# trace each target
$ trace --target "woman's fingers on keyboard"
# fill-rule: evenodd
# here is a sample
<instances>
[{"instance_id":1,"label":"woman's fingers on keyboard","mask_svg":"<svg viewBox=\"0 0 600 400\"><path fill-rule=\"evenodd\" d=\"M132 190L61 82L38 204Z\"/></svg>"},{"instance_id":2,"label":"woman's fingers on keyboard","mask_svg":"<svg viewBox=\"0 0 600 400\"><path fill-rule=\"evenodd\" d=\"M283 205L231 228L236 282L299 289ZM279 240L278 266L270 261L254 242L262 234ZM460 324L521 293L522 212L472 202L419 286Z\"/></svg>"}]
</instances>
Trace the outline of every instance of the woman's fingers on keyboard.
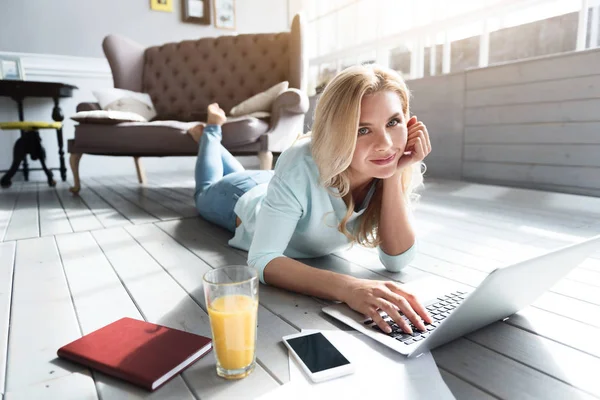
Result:
<instances>
[{"instance_id":1,"label":"woman's fingers on keyboard","mask_svg":"<svg viewBox=\"0 0 600 400\"><path fill-rule=\"evenodd\" d=\"M397 309L393 304L389 303L388 309L384 309L388 315L404 332L408 333L412 333L412 330L409 324L400 314Z\"/></svg>"},{"instance_id":2,"label":"woman's fingers on keyboard","mask_svg":"<svg viewBox=\"0 0 600 400\"><path fill-rule=\"evenodd\" d=\"M373 308L369 314L368 315L377 325L380 329L386 333L390 333L391 329L387 322L383 320L379 312L376 308Z\"/></svg>"},{"instance_id":3,"label":"woman's fingers on keyboard","mask_svg":"<svg viewBox=\"0 0 600 400\"><path fill-rule=\"evenodd\" d=\"M419 302L415 295L410 292L406 290L400 285L394 282L389 282L388 288L393 292L398 295L405 299L409 304L410 309L417 313L425 322L429 323L433 322L431 317L424 306ZM409 317L413 323L414 323L413 319Z\"/></svg>"},{"instance_id":4,"label":"woman's fingers on keyboard","mask_svg":"<svg viewBox=\"0 0 600 400\"><path fill-rule=\"evenodd\" d=\"M403 313L418 329L422 330L426 329L421 319L413 309L410 303L403 297L397 294L392 292L391 295L394 299L394 302Z\"/></svg>"},{"instance_id":5,"label":"woman's fingers on keyboard","mask_svg":"<svg viewBox=\"0 0 600 400\"><path fill-rule=\"evenodd\" d=\"M411 305L416 312L422 317L424 321L428 323L432 323L433 321L432 317L429 314L426 309L418 300L414 299L412 301L408 300Z\"/></svg>"}]
</instances>

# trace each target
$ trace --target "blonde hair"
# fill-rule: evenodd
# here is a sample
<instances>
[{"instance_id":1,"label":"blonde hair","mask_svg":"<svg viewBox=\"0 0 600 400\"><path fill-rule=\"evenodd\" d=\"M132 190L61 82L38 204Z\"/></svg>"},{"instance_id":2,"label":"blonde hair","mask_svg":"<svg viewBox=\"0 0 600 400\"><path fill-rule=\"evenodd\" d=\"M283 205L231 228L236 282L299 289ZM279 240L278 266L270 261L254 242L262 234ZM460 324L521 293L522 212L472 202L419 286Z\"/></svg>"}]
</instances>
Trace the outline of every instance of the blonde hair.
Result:
<instances>
[{"instance_id":1,"label":"blonde hair","mask_svg":"<svg viewBox=\"0 0 600 400\"><path fill-rule=\"evenodd\" d=\"M349 168L356 145L361 103L363 96L382 91L392 91L398 94L402 102L402 111L407 121L409 117L409 101L410 93L402 77L396 71L377 65L361 65L348 68L341 72L328 84L320 97L316 108L312 135L312 155L320 174L320 184L329 189L337 189L338 193L332 192L333 194L343 198L348 207L347 213L338 225L338 230L352 241L367 247L375 247L381 243L378 233L378 226L381 209L383 180L378 182L376 190L365 211L359 219L360 223L356 232L349 232L347 225L355 207L354 201L350 192L350 175ZM403 171L401 179L405 201L409 206L419 197L412 191L423 182L421 163L416 163Z\"/></svg>"}]
</instances>

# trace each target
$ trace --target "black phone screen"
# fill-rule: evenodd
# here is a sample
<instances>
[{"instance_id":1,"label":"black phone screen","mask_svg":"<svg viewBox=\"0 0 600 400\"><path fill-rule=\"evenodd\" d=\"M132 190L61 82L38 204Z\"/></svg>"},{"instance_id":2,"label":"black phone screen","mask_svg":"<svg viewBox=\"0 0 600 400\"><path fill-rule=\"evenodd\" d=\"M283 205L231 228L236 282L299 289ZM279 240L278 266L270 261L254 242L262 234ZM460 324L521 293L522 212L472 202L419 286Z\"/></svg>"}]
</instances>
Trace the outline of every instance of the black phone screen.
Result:
<instances>
[{"instance_id":1,"label":"black phone screen","mask_svg":"<svg viewBox=\"0 0 600 400\"><path fill-rule=\"evenodd\" d=\"M288 343L302 360L312 373L315 373L345 365L350 363L329 341L322 333L315 333L287 340Z\"/></svg>"}]
</instances>

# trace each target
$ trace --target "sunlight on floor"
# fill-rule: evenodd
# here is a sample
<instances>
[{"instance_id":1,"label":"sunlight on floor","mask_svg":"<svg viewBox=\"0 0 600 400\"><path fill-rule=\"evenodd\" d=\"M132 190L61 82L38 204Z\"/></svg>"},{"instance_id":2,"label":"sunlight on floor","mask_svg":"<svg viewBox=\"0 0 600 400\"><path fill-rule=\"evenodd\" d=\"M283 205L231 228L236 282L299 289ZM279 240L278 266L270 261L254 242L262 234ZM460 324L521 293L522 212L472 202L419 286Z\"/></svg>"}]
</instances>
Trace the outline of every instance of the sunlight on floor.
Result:
<instances>
[{"instance_id":1,"label":"sunlight on floor","mask_svg":"<svg viewBox=\"0 0 600 400\"><path fill-rule=\"evenodd\" d=\"M587 238L584 236L580 236L562 233L534 227L529 226L525 225L522 225L518 227L518 231L519 230L526 233L531 233L537 235L541 237L563 241L571 242L575 242L580 241Z\"/></svg>"}]
</instances>

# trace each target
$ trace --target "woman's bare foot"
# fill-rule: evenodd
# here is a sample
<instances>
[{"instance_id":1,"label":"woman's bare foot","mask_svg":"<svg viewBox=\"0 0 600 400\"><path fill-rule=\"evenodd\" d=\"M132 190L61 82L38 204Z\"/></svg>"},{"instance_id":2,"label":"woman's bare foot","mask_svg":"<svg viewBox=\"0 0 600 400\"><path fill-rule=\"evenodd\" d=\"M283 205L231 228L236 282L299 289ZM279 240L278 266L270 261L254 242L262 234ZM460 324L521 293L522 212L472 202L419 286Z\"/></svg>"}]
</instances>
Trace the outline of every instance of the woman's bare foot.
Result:
<instances>
[{"instance_id":1,"label":"woman's bare foot","mask_svg":"<svg viewBox=\"0 0 600 400\"><path fill-rule=\"evenodd\" d=\"M195 141L199 143L201 137L205 126L205 123L199 123L199 124L188 130L188 132L192 137Z\"/></svg>"},{"instance_id":2,"label":"woman's bare foot","mask_svg":"<svg viewBox=\"0 0 600 400\"><path fill-rule=\"evenodd\" d=\"M226 122L226 116L224 110L221 109L217 103L213 103L208 106L208 112L207 123L210 124L221 125Z\"/></svg>"},{"instance_id":3,"label":"woman's bare foot","mask_svg":"<svg viewBox=\"0 0 600 400\"><path fill-rule=\"evenodd\" d=\"M207 111L208 111L207 118L207 124L221 125L226 121L226 117L225 112L221 109L217 103L213 103L208 106ZM197 125L189 130L188 132L196 142L200 143L199 142L206 124L201 122Z\"/></svg>"}]
</instances>

